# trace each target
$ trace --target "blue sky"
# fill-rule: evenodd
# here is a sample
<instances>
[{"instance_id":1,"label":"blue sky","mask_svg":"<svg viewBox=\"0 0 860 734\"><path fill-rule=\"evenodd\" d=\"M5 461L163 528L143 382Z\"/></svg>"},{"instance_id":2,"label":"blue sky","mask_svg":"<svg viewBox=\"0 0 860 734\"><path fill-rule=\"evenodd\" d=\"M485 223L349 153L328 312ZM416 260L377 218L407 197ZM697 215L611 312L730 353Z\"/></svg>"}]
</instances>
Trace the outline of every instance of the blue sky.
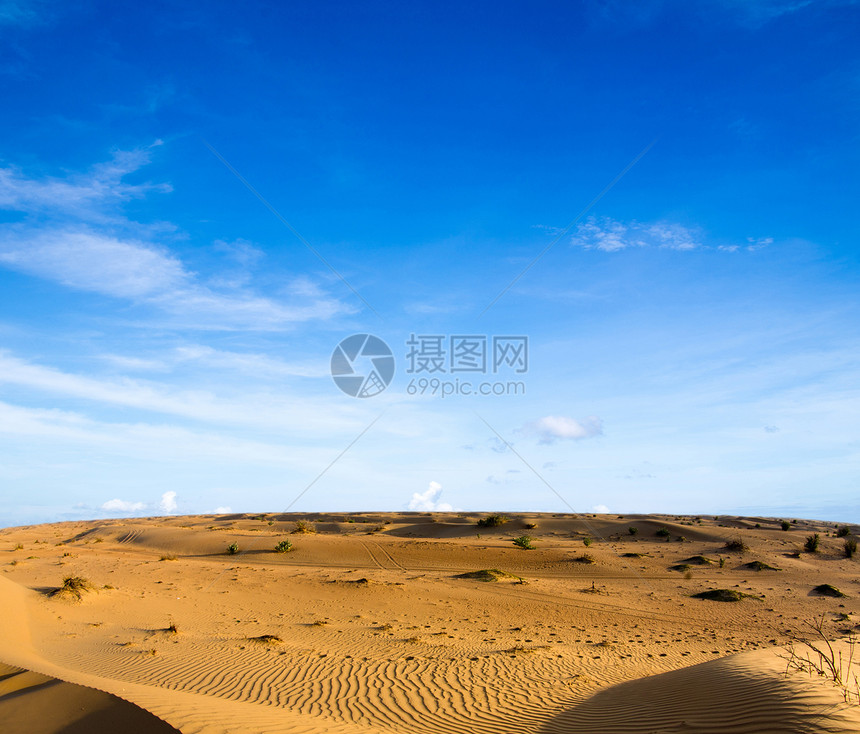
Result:
<instances>
[{"instance_id":1,"label":"blue sky","mask_svg":"<svg viewBox=\"0 0 860 734\"><path fill-rule=\"evenodd\" d=\"M83 518L222 511L455 509L793 515L859 522L860 431L857 176L860 159L860 6L854 2L769 1L520 3L332 3L80 4L0 1L0 525ZM528 336L528 372L504 365L497 374L407 374L411 336ZM384 392L361 400L341 393L330 374L330 356L341 338L372 333L389 344L397 365ZM501 384L508 394L491 396L411 394L422 377Z\"/></svg>"}]
</instances>

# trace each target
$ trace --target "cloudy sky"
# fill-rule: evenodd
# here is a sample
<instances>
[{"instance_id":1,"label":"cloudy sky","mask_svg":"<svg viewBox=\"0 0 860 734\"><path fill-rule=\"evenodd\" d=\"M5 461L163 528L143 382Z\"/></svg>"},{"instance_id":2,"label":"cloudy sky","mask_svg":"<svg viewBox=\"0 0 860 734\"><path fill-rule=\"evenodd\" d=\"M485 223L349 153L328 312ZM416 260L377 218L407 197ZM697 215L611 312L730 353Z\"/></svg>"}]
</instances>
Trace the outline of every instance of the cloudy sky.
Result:
<instances>
[{"instance_id":1,"label":"cloudy sky","mask_svg":"<svg viewBox=\"0 0 860 734\"><path fill-rule=\"evenodd\" d=\"M0 1L0 525L82 518L224 511L410 510L527 510L789 515L860 521L860 289L857 217L860 113L860 5L851 1L753 0L546 3L348 2L141 4ZM336 361L377 394L354 398L332 380L332 355L342 338L372 333L388 344L396 366L390 384L377 354L346 349Z\"/></svg>"}]
</instances>

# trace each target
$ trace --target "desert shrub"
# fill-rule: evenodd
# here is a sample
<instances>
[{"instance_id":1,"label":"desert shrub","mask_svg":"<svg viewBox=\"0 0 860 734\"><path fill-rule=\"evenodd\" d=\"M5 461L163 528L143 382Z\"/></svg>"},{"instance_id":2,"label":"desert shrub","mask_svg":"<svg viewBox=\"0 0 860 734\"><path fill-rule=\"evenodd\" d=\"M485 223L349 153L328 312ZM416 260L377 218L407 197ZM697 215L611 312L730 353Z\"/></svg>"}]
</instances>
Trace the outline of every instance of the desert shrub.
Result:
<instances>
[{"instance_id":1,"label":"desert shrub","mask_svg":"<svg viewBox=\"0 0 860 734\"><path fill-rule=\"evenodd\" d=\"M525 522L523 526L527 529L533 529L537 528L537 523L533 522Z\"/></svg>"},{"instance_id":2,"label":"desert shrub","mask_svg":"<svg viewBox=\"0 0 860 734\"><path fill-rule=\"evenodd\" d=\"M275 645L279 644L284 641L279 637L275 635L269 634L261 635L247 638L249 642L254 642L259 644L268 645Z\"/></svg>"},{"instance_id":3,"label":"desert shrub","mask_svg":"<svg viewBox=\"0 0 860 734\"><path fill-rule=\"evenodd\" d=\"M728 541L724 545L724 549L728 551L737 552L744 552L748 550L748 546L740 539L733 539Z\"/></svg>"},{"instance_id":4,"label":"desert shrub","mask_svg":"<svg viewBox=\"0 0 860 734\"><path fill-rule=\"evenodd\" d=\"M837 537L847 537L850 533L850 528L847 526L842 526L837 529L836 534Z\"/></svg>"},{"instance_id":5,"label":"desert shrub","mask_svg":"<svg viewBox=\"0 0 860 734\"><path fill-rule=\"evenodd\" d=\"M708 565L712 565L714 561L702 555L697 555L683 560L681 563L687 563L687 564L704 566Z\"/></svg>"},{"instance_id":6,"label":"desert shrub","mask_svg":"<svg viewBox=\"0 0 860 734\"><path fill-rule=\"evenodd\" d=\"M288 540L281 540L275 547L275 552L281 553L285 553L289 552L292 548L292 543Z\"/></svg>"},{"instance_id":7,"label":"desert shrub","mask_svg":"<svg viewBox=\"0 0 860 734\"><path fill-rule=\"evenodd\" d=\"M725 566L726 560L724 557L720 557L719 560L719 566L720 568L724 568Z\"/></svg>"},{"instance_id":8,"label":"desert shrub","mask_svg":"<svg viewBox=\"0 0 860 734\"><path fill-rule=\"evenodd\" d=\"M837 598L843 598L847 596L837 588L829 584L822 584L813 588L813 592L819 595Z\"/></svg>"},{"instance_id":9,"label":"desert shrub","mask_svg":"<svg viewBox=\"0 0 860 734\"><path fill-rule=\"evenodd\" d=\"M237 542L234 542L227 546L227 553L230 555L234 555L239 553L239 547Z\"/></svg>"},{"instance_id":10,"label":"desert shrub","mask_svg":"<svg viewBox=\"0 0 860 734\"><path fill-rule=\"evenodd\" d=\"M63 583L61 587L53 592L54 596L60 594L73 596L78 599L81 599L84 592L92 590L93 586L87 579L79 576L68 576L63 579Z\"/></svg>"},{"instance_id":11,"label":"desert shrub","mask_svg":"<svg viewBox=\"0 0 860 734\"><path fill-rule=\"evenodd\" d=\"M294 534L308 534L315 533L316 529L314 525L310 522L305 520L298 520L295 524L295 528L291 532Z\"/></svg>"},{"instance_id":12,"label":"desert shrub","mask_svg":"<svg viewBox=\"0 0 860 734\"><path fill-rule=\"evenodd\" d=\"M814 553L818 552L820 545L820 536L817 532L808 536L807 537L804 544L804 550L809 553Z\"/></svg>"},{"instance_id":13,"label":"desert shrub","mask_svg":"<svg viewBox=\"0 0 860 734\"><path fill-rule=\"evenodd\" d=\"M628 532L632 537L632 535L636 535L638 532L638 528L633 526L632 526L628 528Z\"/></svg>"},{"instance_id":14,"label":"desert shrub","mask_svg":"<svg viewBox=\"0 0 860 734\"><path fill-rule=\"evenodd\" d=\"M593 556L589 554L583 554L573 559L574 562L585 564L593 564L596 562Z\"/></svg>"},{"instance_id":15,"label":"desert shrub","mask_svg":"<svg viewBox=\"0 0 860 734\"><path fill-rule=\"evenodd\" d=\"M667 538L670 536L670 532L666 527L662 527L655 531L655 536L660 537Z\"/></svg>"},{"instance_id":16,"label":"desert shrub","mask_svg":"<svg viewBox=\"0 0 860 734\"><path fill-rule=\"evenodd\" d=\"M509 517L499 514L492 514L480 519L476 522L479 527L498 527L508 522L509 522Z\"/></svg>"},{"instance_id":17,"label":"desert shrub","mask_svg":"<svg viewBox=\"0 0 860 734\"><path fill-rule=\"evenodd\" d=\"M593 542L593 540L589 537L587 537L583 539L583 544L587 547L589 547Z\"/></svg>"},{"instance_id":18,"label":"desert shrub","mask_svg":"<svg viewBox=\"0 0 860 734\"><path fill-rule=\"evenodd\" d=\"M531 537L527 535L524 535L513 539L513 543L520 548L528 550L534 548Z\"/></svg>"},{"instance_id":19,"label":"desert shrub","mask_svg":"<svg viewBox=\"0 0 860 734\"><path fill-rule=\"evenodd\" d=\"M781 523L781 528L783 531L787 531L791 529L791 524L790 522L786 520L782 520Z\"/></svg>"},{"instance_id":20,"label":"desert shrub","mask_svg":"<svg viewBox=\"0 0 860 734\"><path fill-rule=\"evenodd\" d=\"M749 563L743 565L743 568L754 571L759 572L768 570L775 571L779 571L780 569L772 566L760 560L756 560Z\"/></svg>"},{"instance_id":21,"label":"desert shrub","mask_svg":"<svg viewBox=\"0 0 860 734\"><path fill-rule=\"evenodd\" d=\"M752 595L746 594L733 589L715 589L693 594L692 597L707 600L722 602L739 602L745 598L759 598Z\"/></svg>"},{"instance_id":22,"label":"desert shrub","mask_svg":"<svg viewBox=\"0 0 860 734\"><path fill-rule=\"evenodd\" d=\"M484 569L478 571L468 572L457 575L456 578L471 579L486 582L496 582L505 579L515 579L521 582L524 580L520 577L497 569Z\"/></svg>"},{"instance_id":23,"label":"desert shrub","mask_svg":"<svg viewBox=\"0 0 860 734\"><path fill-rule=\"evenodd\" d=\"M174 555L171 554L167 555L162 555L159 559L159 561L176 561L177 559L178 558Z\"/></svg>"},{"instance_id":24,"label":"desert shrub","mask_svg":"<svg viewBox=\"0 0 860 734\"><path fill-rule=\"evenodd\" d=\"M853 538L846 538L843 546L845 557L850 559L854 556L857 550L857 539L852 537Z\"/></svg>"}]
</instances>

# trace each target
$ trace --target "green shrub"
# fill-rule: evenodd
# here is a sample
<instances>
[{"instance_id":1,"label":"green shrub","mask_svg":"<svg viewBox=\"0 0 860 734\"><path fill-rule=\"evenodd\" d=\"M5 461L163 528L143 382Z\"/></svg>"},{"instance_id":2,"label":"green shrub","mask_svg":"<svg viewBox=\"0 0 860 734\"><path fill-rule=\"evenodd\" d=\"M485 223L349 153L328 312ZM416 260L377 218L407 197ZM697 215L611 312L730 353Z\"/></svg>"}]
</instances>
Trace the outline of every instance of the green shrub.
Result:
<instances>
[{"instance_id":1,"label":"green shrub","mask_svg":"<svg viewBox=\"0 0 860 734\"><path fill-rule=\"evenodd\" d=\"M782 520L781 523L781 528L783 531L787 531L791 529L791 524L790 522L786 520Z\"/></svg>"},{"instance_id":2,"label":"green shrub","mask_svg":"<svg viewBox=\"0 0 860 734\"><path fill-rule=\"evenodd\" d=\"M847 537L850 533L850 528L847 526L843 526L837 529L836 536L839 537Z\"/></svg>"},{"instance_id":3,"label":"green shrub","mask_svg":"<svg viewBox=\"0 0 860 734\"><path fill-rule=\"evenodd\" d=\"M732 539L734 540L727 541L724 545L724 549L728 551L739 552L744 552L748 550L748 546L740 539Z\"/></svg>"},{"instance_id":4,"label":"green shrub","mask_svg":"<svg viewBox=\"0 0 860 734\"><path fill-rule=\"evenodd\" d=\"M239 547L237 542L232 542L227 548L227 553L230 555L234 555L239 553Z\"/></svg>"},{"instance_id":5,"label":"green shrub","mask_svg":"<svg viewBox=\"0 0 860 734\"><path fill-rule=\"evenodd\" d=\"M492 514L484 518L479 519L476 524L480 527L498 527L508 522L509 522L509 517L499 514Z\"/></svg>"},{"instance_id":6,"label":"green shrub","mask_svg":"<svg viewBox=\"0 0 860 734\"><path fill-rule=\"evenodd\" d=\"M589 537L587 537L583 539L583 544L587 547L591 546L593 542L593 540Z\"/></svg>"},{"instance_id":7,"label":"green shrub","mask_svg":"<svg viewBox=\"0 0 860 734\"><path fill-rule=\"evenodd\" d=\"M530 549L534 549L531 536L525 535L513 539L512 543L513 542L517 546L523 549L529 550Z\"/></svg>"},{"instance_id":8,"label":"green shrub","mask_svg":"<svg viewBox=\"0 0 860 734\"><path fill-rule=\"evenodd\" d=\"M294 534L309 534L317 532L315 526L311 523L305 520L299 520L295 523L295 527L293 531L290 531Z\"/></svg>"},{"instance_id":9,"label":"green shrub","mask_svg":"<svg viewBox=\"0 0 860 734\"><path fill-rule=\"evenodd\" d=\"M807 536L804 545L804 550L809 553L814 553L818 552L820 544L820 537L818 533L814 533L814 534Z\"/></svg>"},{"instance_id":10,"label":"green shrub","mask_svg":"<svg viewBox=\"0 0 860 734\"><path fill-rule=\"evenodd\" d=\"M656 536L666 538L670 537L670 532L667 528L663 527L660 527L655 533Z\"/></svg>"},{"instance_id":11,"label":"green shrub","mask_svg":"<svg viewBox=\"0 0 860 734\"><path fill-rule=\"evenodd\" d=\"M633 526L632 526L628 528L628 532L632 537L632 535L636 535L638 532L638 528Z\"/></svg>"},{"instance_id":12,"label":"green shrub","mask_svg":"<svg viewBox=\"0 0 860 734\"><path fill-rule=\"evenodd\" d=\"M292 543L288 540L284 540L280 542L275 546L275 552L281 553L285 553L289 552L292 548Z\"/></svg>"},{"instance_id":13,"label":"green shrub","mask_svg":"<svg viewBox=\"0 0 860 734\"><path fill-rule=\"evenodd\" d=\"M852 537L853 538L846 538L844 542L844 551L846 558L851 558L855 555L857 548L857 539Z\"/></svg>"}]
</instances>

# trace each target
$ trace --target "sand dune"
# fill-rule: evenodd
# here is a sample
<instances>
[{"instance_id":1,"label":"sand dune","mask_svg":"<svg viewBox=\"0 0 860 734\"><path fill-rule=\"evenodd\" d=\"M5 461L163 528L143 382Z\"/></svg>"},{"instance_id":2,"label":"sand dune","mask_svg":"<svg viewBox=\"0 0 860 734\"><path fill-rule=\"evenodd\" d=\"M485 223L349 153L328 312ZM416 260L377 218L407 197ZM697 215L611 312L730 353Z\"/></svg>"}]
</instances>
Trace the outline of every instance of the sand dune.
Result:
<instances>
[{"instance_id":1,"label":"sand dune","mask_svg":"<svg viewBox=\"0 0 860 734\"><path fill-rule=\"evenodd\" d=\"M777 650L804 621L823 615L826 635L838 639L858 624L856 561L842 558L833 525L800 522L786 533L774 519L518 515L500 527L478 527L477 516L369 513L364 515L176 517L48 525L0 530L1 662L63 682L51 686L71 701L84 685L105 709L153 714L150 724L190 732L428 732L507 732L810 731L859 731L858 707L844 704L839 690L825 681L785 675ZM734 590L744 595L736 604L691 599L691 595L713 589ZM53 593L67 575L89 580L81 595ZM823 535L820 553L793 555L811 531ZM844 590L846 598L815 597L810 590L825 581ZM528 533L536 549L517 549L511 539ZM310 519L316 532L295 534L296 521ZM741 538L749 550L729 553L723 544ZM274 553L275 544L287 538L294 544L290 553ZM504 572L464 579L462 573L497 568ZM22 711L33 698L19 694L15 704ZM754 571L756 559L777 570Z\"/></svg>"}]
</instances>

